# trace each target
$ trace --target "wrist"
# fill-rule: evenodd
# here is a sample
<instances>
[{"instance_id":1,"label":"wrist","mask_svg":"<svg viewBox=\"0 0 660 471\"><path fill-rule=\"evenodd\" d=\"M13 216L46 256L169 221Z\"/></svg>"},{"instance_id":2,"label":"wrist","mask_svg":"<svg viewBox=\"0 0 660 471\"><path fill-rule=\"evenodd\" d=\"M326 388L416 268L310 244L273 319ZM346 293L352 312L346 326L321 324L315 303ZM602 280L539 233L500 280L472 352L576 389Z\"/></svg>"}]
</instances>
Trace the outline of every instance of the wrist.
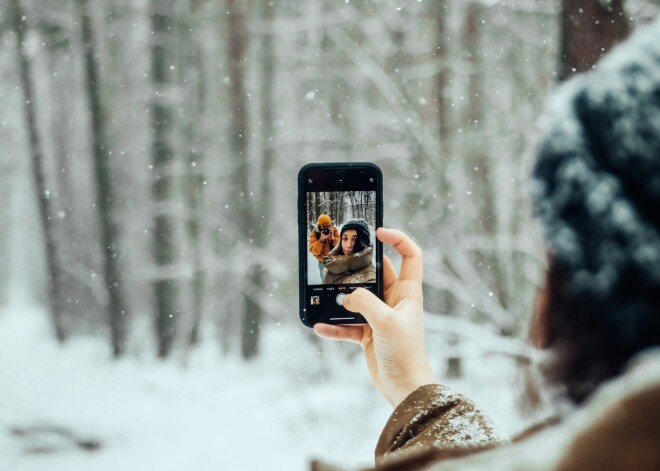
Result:
<instances>
[{"instance_id":1,"label":"wrist","mask_svg":"<svg viewBox=\"0 0 660 471\"><path fill-rule=\"evenodd\" d=\"M430 366L427 366L426 368L411 376L396 389L388 400L394 408L395 408L412 393L421 387L430 384L438 384L431 370Z\"/></svg>"}]
</instances>

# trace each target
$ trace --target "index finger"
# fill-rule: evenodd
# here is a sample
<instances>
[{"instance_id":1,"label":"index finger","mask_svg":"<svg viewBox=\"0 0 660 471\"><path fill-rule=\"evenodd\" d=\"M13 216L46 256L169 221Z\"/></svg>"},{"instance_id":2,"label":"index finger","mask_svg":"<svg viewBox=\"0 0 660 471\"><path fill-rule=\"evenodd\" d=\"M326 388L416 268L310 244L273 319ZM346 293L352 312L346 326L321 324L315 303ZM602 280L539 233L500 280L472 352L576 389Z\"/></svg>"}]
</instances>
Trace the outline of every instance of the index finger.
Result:
<instances>
[{"instance_id":1,"label":"index finger","mask_svg":"<svg viewBox=\"0 0 660 471\"><path fill-rule=\"evenodd\" d=\"M380 241L391 245L402 257L402 261L399 279L412 281L418 283L422 283L423 273L423 268L422 251L404 232L394 229L388 229L380 227L377 231L377 236Z\"/></svg>"},{"instance_id":2,"label":"index finger","mask_svg":"<svg viewBox=\"0 0 660 471\"><path fill-rule=\"evenodd\" d=\"M387 291L390 287L392 285L398 280L398 276L394 267L391 261L388 256L383 256L383 278L384 290Z\"/></svg>"}]
</instances>

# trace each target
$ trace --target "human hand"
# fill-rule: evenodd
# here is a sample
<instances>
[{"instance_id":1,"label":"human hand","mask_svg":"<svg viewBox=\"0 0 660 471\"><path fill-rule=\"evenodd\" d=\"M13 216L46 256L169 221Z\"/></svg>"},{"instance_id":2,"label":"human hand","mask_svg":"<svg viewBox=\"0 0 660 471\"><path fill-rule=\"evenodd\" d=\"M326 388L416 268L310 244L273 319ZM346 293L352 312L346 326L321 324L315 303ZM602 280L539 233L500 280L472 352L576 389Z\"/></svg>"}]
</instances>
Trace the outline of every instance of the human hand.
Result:
<instances>
[{"instance_id":1,"label":"human hand","mask_svg":"<svg viewBox=\"0 0 660 471\"><path fill-rule=\"evenodd\" d=\"M338 340L346 340L358 343L363 347L368 368L373 382L380 393L395 407L412 392L422 385L436 383L425 350L423 324L422 273L422 251L412 240L401 231L382 228L378 228L376 235L380 241L391 245L403 257L400 273L398 277L391 261L385 256L383 261L384 293L385 303L367 289L359 288L344 298L343 307L352 312L358 312L364 316L369 324L355 325L343 325L315 324L314 331L318 336Z\"/></svg>"}]
</instances>

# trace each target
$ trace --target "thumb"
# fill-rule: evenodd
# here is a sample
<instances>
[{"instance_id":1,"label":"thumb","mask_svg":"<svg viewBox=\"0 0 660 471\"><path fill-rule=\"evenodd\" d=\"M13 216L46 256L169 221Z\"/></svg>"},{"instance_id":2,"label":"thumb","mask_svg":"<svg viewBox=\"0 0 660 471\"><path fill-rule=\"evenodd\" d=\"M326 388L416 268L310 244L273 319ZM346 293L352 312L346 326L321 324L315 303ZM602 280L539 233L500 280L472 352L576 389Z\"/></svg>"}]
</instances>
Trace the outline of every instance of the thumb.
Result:
<instances>
[{"instance_id":1,"label":"thumb","mask_svg":"<svg viewBox=\"0 0 660 471\"><path fill-rule=\"evenodd\" d=\"M345 297L343 303L343 307L352 312L360 313L367 321L370 326L375 329L379 327L385 319L391 312L391 308L370 291L363 288L358 288L354 291Z\"/></svg>"}]
</instances>

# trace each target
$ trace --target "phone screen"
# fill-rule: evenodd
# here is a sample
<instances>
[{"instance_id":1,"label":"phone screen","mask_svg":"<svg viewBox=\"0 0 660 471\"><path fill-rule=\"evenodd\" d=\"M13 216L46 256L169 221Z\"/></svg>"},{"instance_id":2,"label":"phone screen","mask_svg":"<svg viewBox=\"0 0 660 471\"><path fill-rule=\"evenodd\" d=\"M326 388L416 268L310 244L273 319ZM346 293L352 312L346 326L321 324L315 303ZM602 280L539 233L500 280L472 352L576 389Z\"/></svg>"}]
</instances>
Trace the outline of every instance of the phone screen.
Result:
<instances>
[{"instance_id":1,"label":"phone screen","mask_svg":"<svg viewBox=\"0 0 660 471\"><path fill-rule=\"evenodd\" d=\"M375 235L376 228L382 226L382 175L377 165L366 163L338 164L309 164L302 168L299 174L300 318L308 327L320 322L338 324L365 323L364 317L342 308L343 297L358 287L367 288L382 299L382 244L377 241Z\"/></svg>"}]
</instances>

